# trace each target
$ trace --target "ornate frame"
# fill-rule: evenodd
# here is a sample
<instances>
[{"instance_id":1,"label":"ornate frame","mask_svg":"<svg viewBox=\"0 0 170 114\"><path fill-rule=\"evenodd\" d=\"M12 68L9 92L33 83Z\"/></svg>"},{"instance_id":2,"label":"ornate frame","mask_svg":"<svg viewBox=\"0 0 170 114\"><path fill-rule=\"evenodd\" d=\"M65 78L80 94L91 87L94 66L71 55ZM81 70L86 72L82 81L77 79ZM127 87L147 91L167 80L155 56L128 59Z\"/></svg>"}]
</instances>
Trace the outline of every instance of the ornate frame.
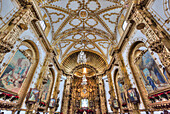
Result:
<instances>
[{"instance_id":1,"label":"ornate frame","mask_svg":"<svg viewBox=\"0 0 170 114\"><path fill-rule=\"evenodd\" d=\"M56 104L56 100L53 98L51 98L49 102L49 106L50 108L54 108ZM53 99L55 101L53 105L51 105L52 101Z\"/></svg>"},{"instance_id":2,"label":"ornate frame","mask_svg":"<svg viewBox=\"0 0 170 114\"><path fill-rule=\"evenodd\" d=\"M39 90L35 88L30 88L30 89L27 95L26 102L34 103L37 102L39 95ZM30 101L29 99L31 94L31 92L34 90L38 91L38 95L36 96L34 101Z\"/></svg>"},{"instance_id":3,"label":"ornate frame","mask_svg":"<svg viewBox=\"0 0 170 114\"><path fill-rule=\"evenodd\" d=\"M120 104L118 100L119 99L113 99L112 103L114 108L116 109L120 108ZM115 102L116 100L116 104L115 106ZM117 108L116 106L117 104Z\"/></svg>"},{"instance_id":4,"label":"ornate frame","mask_svg":"<svg viewBox=\"0 0 170 114\"><path fill-rule=\"evenodd\" d=\"M140 102L139 97L139 95L136 89L137 88L131 88L127 90L127 94L128 98L131 103L139 103ZM132 100L129 93L130 90L134 92L134 93L137 95L133 97L137 97L137 99L136 100Z\"/></svg>"}]
</instances>

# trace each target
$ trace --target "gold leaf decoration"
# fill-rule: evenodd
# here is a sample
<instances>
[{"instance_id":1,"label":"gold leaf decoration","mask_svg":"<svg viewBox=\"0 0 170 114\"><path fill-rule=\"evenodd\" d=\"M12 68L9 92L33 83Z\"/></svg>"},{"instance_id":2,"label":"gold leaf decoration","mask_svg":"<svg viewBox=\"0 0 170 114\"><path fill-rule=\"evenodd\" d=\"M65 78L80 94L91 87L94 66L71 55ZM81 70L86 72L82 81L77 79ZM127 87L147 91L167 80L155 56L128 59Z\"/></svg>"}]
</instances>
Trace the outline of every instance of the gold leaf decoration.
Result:
<instances>
[{"instance_id":1,"label":"gold leaf decoration","mask_svg":"<svg viewBox=\"0 0 170 114\"><path fill-rule=\"evenodd\" d=\"M53 20L53 23L58 23L59 21L64 19L65 17L65 15L61 13L50 13L51 17L52 15L57 16L57 19Z\"/></svg>"},{"instance_id":2,"label":"gold leaf decoration","mask_svg":"<svg viewBox=\"0 0 170 114\"><path fill-rule=\"evenodd\" d=\"M119 14L120 13L111 13L109 14L107 13L103 15L103 17L104 19L109 21L110 23L115 24L117 23L115 21L116 19L112 19L112 16L116 16L117 19L117 17Z\"/></svg>"}]
</instances>

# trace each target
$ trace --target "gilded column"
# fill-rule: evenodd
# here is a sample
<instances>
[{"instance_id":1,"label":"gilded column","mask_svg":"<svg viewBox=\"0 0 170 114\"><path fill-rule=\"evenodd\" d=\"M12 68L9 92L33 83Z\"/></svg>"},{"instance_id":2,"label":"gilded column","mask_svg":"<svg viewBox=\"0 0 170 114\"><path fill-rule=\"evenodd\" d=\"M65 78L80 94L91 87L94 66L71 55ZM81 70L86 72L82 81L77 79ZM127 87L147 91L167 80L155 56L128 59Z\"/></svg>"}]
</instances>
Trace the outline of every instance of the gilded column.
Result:
<instances>
[{"instance_id":1,"label":"gilded column","mask_svg":"<svg viewBox=\"0 0 170 114\"><path fill-rule=\"evenodd\" d=\"M59 89L61 77L62 75L62 71L58 71L57 77L57 81L54 88L53 97L56 101L58 101L57 103L59 103L59 100L58 102L59 98L58 100L58 95L60 91ZM54 110L57 110L59 105L60 104L57 104L57 105Z\"/></svg>"},{"instance_id":2,"label":"gilded column","mask_svg":"<svg viewBox=\"0 0 170 114\"><path fill-rule=\"evenodd\" d=\"M74 114L74 112L75 106L74 108L75 103L75 99L74 94L76 91L75 92L74 87L72 87L71 92L71 96L70 105L69 114Z\"/></svg>"},{"instance_id":3,"label":"gilded column","mask_svg":"<svg viewBox=\"0 0 170 114\"><path fill-rule=\"evenodd\" d=\"M113 108L112 102L115 98L115 94L114 90L113 83L111 75L111 73L112 72L108 71L106 73L109 84L109 92L110 96L109 103L110 101L109 105L110 103L110 107L113 112L117 112L117 110Z\"/></svg>"},{"instance_id":4,"label":"gilded column","mask_svg":"<svg viewBox=\"0 0 170 114\"><path fill-rule=\"evenodd\" d=\"M21 8L15 15L11 21L4 31L3 29L3 31L0 36L0 63L2 62L4 57L6 53L10 52L11 50L14 46L14 45L18 39L21 33L22 33L26 30L28 29L28 25L31 21L32 20L34 19L34 14L32 13L30 8L33 7L28 5L27 8Z\"/></svg>"},{"instance_id":5,"label":"gilded column","mask_svg":"<svg viewBox=\"0 0 170 114\"><path fill-rule=\"evenodd\" d=\"M66 84L64 94L64 100L63 104L62 109L63 114L68 114L68 110L70 97L70 91L72 79L72 76L67 76Z\"/></svg>"},{"instance_id":6,"label":"gilded column","mask_svg":"<svg viewBox=\"0 0 170 114\"><path fill-rule=\"evenodd\" d=\"M111 96L111 98L115 98L114 87L113 88L113 83L111 75L111 72L110 71L106 71L107 78L109 83L109 91L110 89L109 93Z\"/></svg>"},{"instance_id":7,"label":"gilded column","mask_svg":"<svg viewBox=\"0 0 170 114\"><path fill-rule=\"evenodd\" d=\"M50 52L49 53L48 52L43 66L40 73L39 79L37 83L36 88L40 91L39 98L40 99L41 99L44 86L47 82L48 78L47 76L49 72L50 64L51 62L52 64L52 59L54 56L54 54ZM37 110L39 106L39 105L38 101L33 108L35 110ZM47 99L48 102L49 98L49 96ZM50 89L47 91L50 92ZM46 104L48 103L47 101Z\"/></svg>"},{"instance_id":8,"label":"gilded column","mask_svg":"<svg viewBox=\"0 0 170 114\"><path fill-rule=\"evenodd\" d=\"M123 62L122 56L121 53L117 52L115 54L116 61L119 66L119 71L118 69L120 77L118 80L120 80L121 85L122 84L125 91L126 100L128 98L127 94L127 90L131 87L131 84L127 74L126 68ZM139 114L138 110L137 112L138 107L134 104L133 103L129 103L126 101L127 102L127 106L129 110L132 110L132 114L135 113L135 114Z\"/></svg>"},{"instance_id":9,"label":"gilded column","mask_svg":"<svg viewBox=\"0 0 170 114\"><path fill-rule=\"evenodd\" d=\"M106 107L105 94L104 86L102 78L102 76L98 76L99 85L99 89L100 101L100 105L102 114L105 114L106 112Z\"/></svg>"}]
</instances>

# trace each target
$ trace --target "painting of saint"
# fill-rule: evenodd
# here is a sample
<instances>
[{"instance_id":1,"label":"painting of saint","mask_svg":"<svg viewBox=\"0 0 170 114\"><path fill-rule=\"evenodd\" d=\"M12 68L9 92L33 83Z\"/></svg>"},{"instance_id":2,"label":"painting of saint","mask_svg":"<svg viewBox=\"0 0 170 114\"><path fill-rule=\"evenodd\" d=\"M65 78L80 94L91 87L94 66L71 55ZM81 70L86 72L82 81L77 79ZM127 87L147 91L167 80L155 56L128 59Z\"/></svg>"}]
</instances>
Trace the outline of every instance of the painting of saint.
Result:
<instances>
[{"instance_id":1,"label":"painting of saint","mask_svg":"<svg viewBox=\"0 0 170 114\"><path fill-rule=\"evenodd\" d=\"M55 105L55 101L56 103L55 99L51 99L49 105L49 107L54 107Z\"/></svg>"},{"instance_id":2,"label":"painting of saint","mask_svg":"<svg viewBox=\"0 0 170 114\"><path fill-rule=\"evenodd\" d=\"M123 86L118 79L118 85L121 97L121 99L122 103L126 103L126 101L124 91Z\"/></svg>"},{"instance_id":3,"label":"painting of saint","mask_svg":"<svg viewBox=\"0 0 170 114\"><path fill-rule=\"evenodd\" d=\"M129 98L131 102L138 102L138 97L137 92L135 88L131 88L133 89L129 89L127 92L128 98Z\"/></svg>"},{"instance_id":4,"label":"painting of saint","mask_svg":"<svg viewBox=\"0 0 170 114\"><path fill-rule=\"evenodd\" d=\"M156 63L152 57L149 51L147 51L142 57L140 61L138 63L138 67L142 76L142 80L144 84L147 91L150 92L158 89L165 86L167 83L165 78L163 77L167 77L162 73L161 72Z\"/></svg>"},{"instance_id":5,"label":"painting of saint","mask_svg":"<svg viewBox=\"0 0 170 114\"><path fill-rule=\"evenodd\" d=\"M17 93L18 93L26 77L31 64L29 60L23 55L23 53L18 50L17 51L11 60L1 76L0 77L0 87L11 91Z\"/></svg>"},{"instance_id":6,"label":"painting of saint","mask_svg":"<svg viewBox=\"0 0 170 114\"><path fill-rule=\"evenodd\" d=\"M116 99L114 100L113 101L114 108L119 108L118 100Z\"/></svg>"},{"instance_id":7,"label":"painting of saint","mask_svg":"<svg viewBox=\"0 0 170 114\"><path fill-rule=\"evenodd\" d=\"M46 102L49 89L51 80L49 78L46 84L44 84L42 95L41 101Z\"/></svg>"},{"instance_id":8,"label":"painting of saint","mask_svg":"<svg viewBox=\"0 0 170 114\"><path fill-rule=\"evenodd\" d=\"M28 101L36 102L38 98L39 94L39 91L36 89L30 89L30 91L31 91L29 96Z\"/></svg>"}]
</instances>

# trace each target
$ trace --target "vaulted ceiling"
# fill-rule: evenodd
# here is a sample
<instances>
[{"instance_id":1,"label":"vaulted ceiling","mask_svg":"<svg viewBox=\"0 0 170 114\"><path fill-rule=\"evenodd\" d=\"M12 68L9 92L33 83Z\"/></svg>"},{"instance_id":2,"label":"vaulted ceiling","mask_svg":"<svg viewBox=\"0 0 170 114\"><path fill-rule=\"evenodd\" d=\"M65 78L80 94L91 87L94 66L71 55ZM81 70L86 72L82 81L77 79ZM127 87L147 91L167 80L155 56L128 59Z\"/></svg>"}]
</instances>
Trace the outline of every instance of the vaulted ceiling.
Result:
<instances>
[{"instance_id":1,"label":"vaulted ceiling","mask_svg":"<svg viewBox=\"0 0 170 114\"><path fill-rule=\"evenodd\" d=\"M60 50L60 55L62 61L67 55L76 50L88 50L93 51L102 55L105 59L106 60L108 59L110 50L117 45L116 36L116 28L118 24L118 19L123 10L127 4L126 0L36 0L40 8L45 11L45 15L43 15L46 19L51 24L52 30L52 36L53 38L51 44L52 42L53 47L59 50Z\"/></svg>"}]
</instances>

